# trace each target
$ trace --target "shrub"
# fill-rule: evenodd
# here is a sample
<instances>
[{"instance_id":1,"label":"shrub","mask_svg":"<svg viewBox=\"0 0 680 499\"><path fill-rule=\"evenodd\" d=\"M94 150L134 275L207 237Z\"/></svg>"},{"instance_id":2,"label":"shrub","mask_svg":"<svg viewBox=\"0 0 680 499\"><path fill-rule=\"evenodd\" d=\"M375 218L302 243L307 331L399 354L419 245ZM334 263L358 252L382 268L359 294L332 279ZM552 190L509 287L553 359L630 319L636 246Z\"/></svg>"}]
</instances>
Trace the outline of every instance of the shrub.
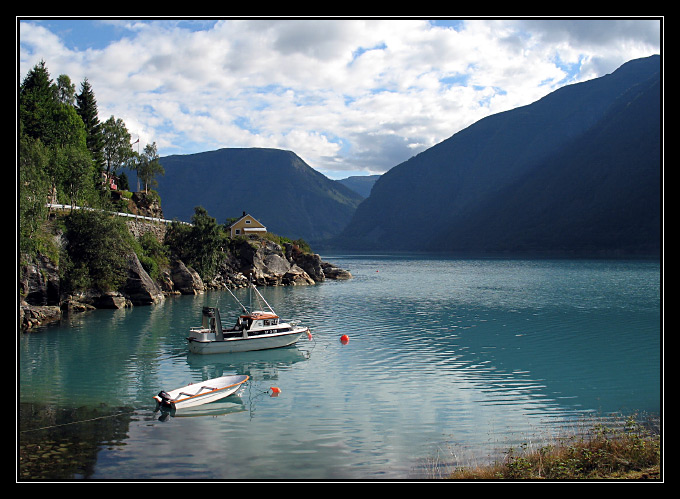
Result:
<instances>
[{"instance_id":1,"label":"shrub","mask_svg":"<svg viewBox=\"0 0 680 499\"><path fill-rule=\"evenodd\" d=\"M124 283L127 277L126 269L127 265L126 257L131 250L129 239L129 233L123 221L119 218L88 210L75 210L65 218L67 242L62 275L66 290L73 291L89 287L93 287L103 291L117 290Z\"/></svg>"},{"instance_id":2,"label":"shrub","mask_svg":"<svg viewBox=\"0 0 680 499\"><path fill-rule=\"evenodd\" d=\"M547 479L551 480L572 479L587 479L639 477L655 477L660 463L660 438L654 427L646 428L633 416L626 420L623 430L598 424L589 432L583 435L575 435L527 453L526 445L519 452L512 448L508 451L503 462L473 469L463 468L456 469L449 477L455 479ZM653 470L649 474L643 470Z\"/></svg>"}]
</instances>

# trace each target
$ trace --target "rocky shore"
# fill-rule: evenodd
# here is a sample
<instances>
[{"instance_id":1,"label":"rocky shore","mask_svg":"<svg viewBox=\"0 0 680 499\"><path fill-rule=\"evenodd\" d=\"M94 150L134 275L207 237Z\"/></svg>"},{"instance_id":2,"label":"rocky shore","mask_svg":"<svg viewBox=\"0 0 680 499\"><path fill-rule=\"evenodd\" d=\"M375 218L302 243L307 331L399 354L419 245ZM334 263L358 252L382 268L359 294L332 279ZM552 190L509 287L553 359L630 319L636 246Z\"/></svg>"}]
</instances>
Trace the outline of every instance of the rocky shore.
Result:
<instances>
[{"instance_id":1,"label":"rocky shore","mask_svg":"<svg viewBox=\"0 0 680 499\"><path fill-rule=\"evenodd\" d=\"M152 280L133 252L128 258L126 285L116 292L100 292L96 290L89 290L75 294L63 295L60 291L58 268L47 258L39 257L23 265L20 273L19 292L21 299L19 309L19 324L21 330L27 330L53 320L59 320L64 313L75 313L98 308L118 308L153 305L162 302L167 296L176 295L200 294L208 290L245 287L250 279L259 286L315 285L329 279L351 279L350 272L323 261L318 254L304 253L291 244L280 245L265 239L253 241L240 241L232 245L230 250L225 252L217 274L209 281L204 282L197 272L180 261L173 261L157 281Z\"/></svg>"}]
</instances>

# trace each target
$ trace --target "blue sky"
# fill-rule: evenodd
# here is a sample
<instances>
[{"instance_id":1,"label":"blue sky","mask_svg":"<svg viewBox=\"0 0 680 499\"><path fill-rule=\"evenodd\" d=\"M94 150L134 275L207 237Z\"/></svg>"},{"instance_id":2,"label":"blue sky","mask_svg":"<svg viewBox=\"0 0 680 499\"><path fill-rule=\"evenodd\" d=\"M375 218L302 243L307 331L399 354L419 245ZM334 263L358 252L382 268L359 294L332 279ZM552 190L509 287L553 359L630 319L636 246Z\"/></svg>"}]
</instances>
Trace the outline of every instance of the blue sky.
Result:
<instances>
[{"instance_id":1,"label":"blue sky","mask_svg":"<svg viewBox=\"0 0 680 499\"><path fill-rule=\"evenodd\" d=\"M369 19L250 19L244 20L160 18L148 21L131 18L46 19L17 18L18 80L43 59L53 79L66 73L78 89L86 77L95 92L100 119L121 118L140 145L156 141L160 156L201 152L226 147L271 147L292 150L311 166L333 179L383 172L488 115L532 103L561 86L602 76L629 60L661 52L661 20L650 18L570 19Z\"/></svg>"}]
</instances>

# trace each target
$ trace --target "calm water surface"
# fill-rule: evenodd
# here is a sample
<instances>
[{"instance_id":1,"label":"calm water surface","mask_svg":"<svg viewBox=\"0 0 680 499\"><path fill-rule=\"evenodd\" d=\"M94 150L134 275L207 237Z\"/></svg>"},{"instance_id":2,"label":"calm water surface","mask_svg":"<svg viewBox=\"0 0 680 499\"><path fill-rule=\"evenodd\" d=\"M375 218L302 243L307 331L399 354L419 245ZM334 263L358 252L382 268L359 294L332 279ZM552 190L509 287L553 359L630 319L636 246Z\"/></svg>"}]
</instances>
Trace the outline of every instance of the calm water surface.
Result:
<instances>
[{"instance_id":1,"label":"calm water surface","mask_svg":"<svg viewBox=\"0 0 680 499\"><path fill-rule=\"evenodd\" d=\"M185 337L190 326L198 325L203 305L219 305L224 321L239 312L227 292L210 292L200 296L169 298L162 305L115 311L102 310L80 315L18 338L20 401L56 408L97 407L126 408L127 428L117 445L101 442L87 479L276 479L395 479L433 477L439 468L521 442L558 430L571 421L613 413L660 412L661 278L659 262L635 261L461 260L425 257L330 255L323 258L351 271L354 279L311 286L261 289L266 299L283 318L300 320L311 328L314 338L284 349L239 354L195 355L188 352ZM159 391L226 374L248 374L252 378L238 395L170 417L155 412L152 397ZM269 396L272 385L281 389L280 396ZM347 345L338 341L343 333L351 338ZM238 298L247 300L247 291L239 291Z\"/></svg>"}]
</instances>

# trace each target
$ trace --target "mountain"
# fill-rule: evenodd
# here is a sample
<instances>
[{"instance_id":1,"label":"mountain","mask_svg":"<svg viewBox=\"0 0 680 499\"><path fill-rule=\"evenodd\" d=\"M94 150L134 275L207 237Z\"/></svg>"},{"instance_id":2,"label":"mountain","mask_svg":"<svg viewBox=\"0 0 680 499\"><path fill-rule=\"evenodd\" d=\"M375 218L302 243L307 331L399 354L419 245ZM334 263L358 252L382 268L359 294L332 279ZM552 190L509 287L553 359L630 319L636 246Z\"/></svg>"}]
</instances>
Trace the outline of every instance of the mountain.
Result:
<instances>
[{"instance_id":1,"label":"mountain","mask_svg":"<svg viewBox=\"0 0 680 499\"><path fill-rule=\"evenodd\" d=\"M162 199L162 207L165 218L190 221L196 206L201 206L220 223L224 223L228 218L240 216L245 210L266 226L268 231L294 239L302 238L310 242L324 239L336 235L345 227L362 198L350 189L314 170L293 152L275 149L257 148L228 148L214 151L185 155L175 155L159 158L166 174L157 177L158 185L156 189Z\"/></svg>"},{"instance_id":2,"label":"mountain","mask_svg":"<svg viewBox=\"0 0 680 499\"><path fill-rule=\"evenodd\" d=\"M368 175L366 176L351 176L344 179L336 180L340 183L351 189L359 194L364 198L369 197L372 188L374 184L381 175Z\"/></svg>"},{"instance_id":3,"label":"mountain","mask_svg":"<svg viewBox=\"0 0 680 499\"><path fill-rule=\"evenodd\" d=\"M538 255L656 255L660 253L661 225L661 134L660 56L629 61L611 74L589 81L564 87L529 105L487 117L383 174L336 241L336 246L348 249L373 249L443 251L480 255Z\"/></svg>"}]
</instances>

